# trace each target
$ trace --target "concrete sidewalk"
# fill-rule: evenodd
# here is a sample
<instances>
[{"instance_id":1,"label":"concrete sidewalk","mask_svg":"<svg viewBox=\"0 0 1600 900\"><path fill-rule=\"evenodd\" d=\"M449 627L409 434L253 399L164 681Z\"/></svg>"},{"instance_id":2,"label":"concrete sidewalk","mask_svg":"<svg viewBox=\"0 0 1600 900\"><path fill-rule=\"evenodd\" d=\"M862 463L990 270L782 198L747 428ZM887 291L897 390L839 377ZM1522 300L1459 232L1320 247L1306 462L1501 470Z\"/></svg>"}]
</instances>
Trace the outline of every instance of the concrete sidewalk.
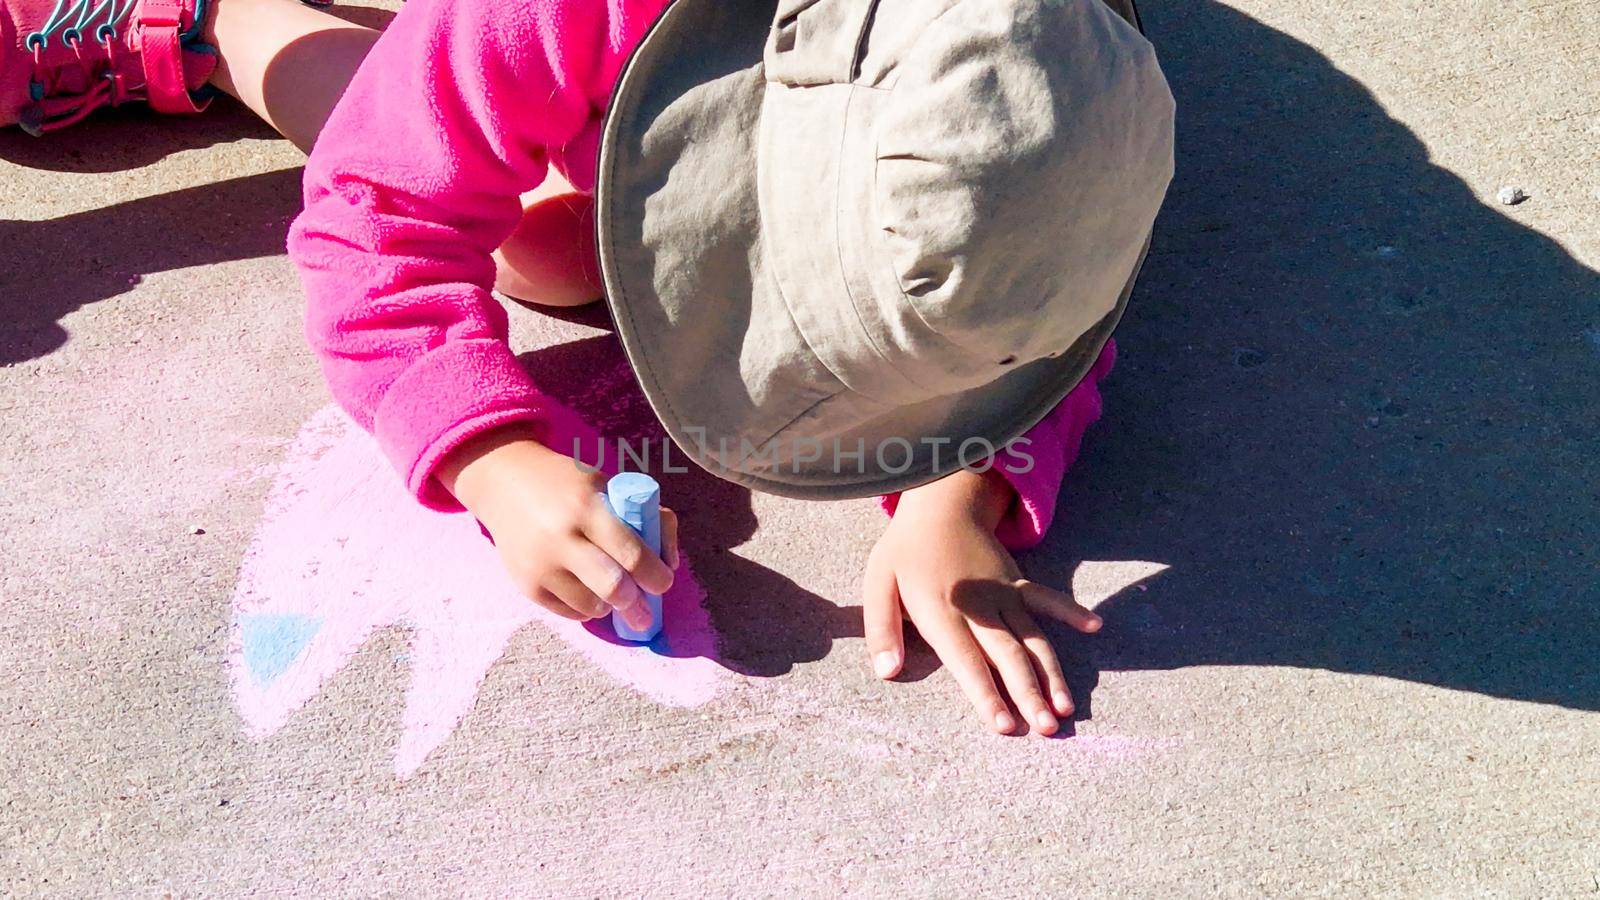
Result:
<instances>
[{"instance_id":1,"label":"concrete sidewalk","mask_svg":"<svg viewBox=\"0 0 1600 900\"><path fill-rule=\"evenodd\" d=\"M234 106L189 121L113 113L44 141L0 133L0 893L11 895L881 896L1056 895L1580 896L1600 892L1600 87L1600 7L1579 0L1362 4L1145 0L1140 5L1180 102L1180 169L1120 341L1122 354L1048 545L1024 560L1032 576L1069 584L1108 619L1101 636L1059 636L1084 716L1069 739L998 738L979 731L953 685L922 648L904 685L871 678L860 639L859 570L882 521L873 503L807 504L754 495L690 472L665 487L684 517L692 575L671 599L677 629L664 656L624 649L536 616L508 590L471 522L411 507L365 437L334 412L300 335L301 295L281 245L297 204L298 155ZM562 322L515 308L515 341L531 366L609 435L654 433L609 335L593 318ZM1494 193L1511 184L1532 199L1503 207Z\"/></svg>"}]
</instances>

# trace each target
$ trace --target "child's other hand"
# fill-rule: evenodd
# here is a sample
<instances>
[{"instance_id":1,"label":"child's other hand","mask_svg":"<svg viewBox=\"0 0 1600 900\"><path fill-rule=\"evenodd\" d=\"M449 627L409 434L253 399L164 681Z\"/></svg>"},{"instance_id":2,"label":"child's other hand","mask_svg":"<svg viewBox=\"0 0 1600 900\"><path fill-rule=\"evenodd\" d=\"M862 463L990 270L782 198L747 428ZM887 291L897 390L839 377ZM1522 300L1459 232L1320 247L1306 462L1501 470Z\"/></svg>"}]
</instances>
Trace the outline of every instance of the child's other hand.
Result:
<instances>
[{"instance_id":1,"label":"child's other hand","mask_svg":"<svg viewBox=\"0 0 1600 900\"><path fill-rule=\"evenodd\" d=\"M652 619L643 592L662 594L670 587L678 559L676 516L667 508L660 509L664 560L654 555L635 533L613 515L603 498L605 476L581 470L572 459L513 429L501 429L473 439L454 451L439 468L440 481L476 516L493 537L500 556L518 589L548 610L569 619L586 620L601 617L616 609L634 628L647 629Z\"/></svg>"},{"instance_id":2,"label":"child's other hand","mask_svg":"<svg viewBox=\"0 0 1600 900\"><path fill-rule=\"evenodd\" d=\"M887 680L899 672L905 659L901 616L908 617L950 671L985 724L1000 734L1014 733L1018 726L1000 688L1037 732L1049 735L1074 708L1059 661L1031 613L1051 616L1086 634L1100 629L1101 619L1063 593L1026 580L993 532L1011 499L1011 489L1000 476L964 470L935 483L902 493L894 518L870 555L865 575L864 617L866 641L876 675Z\"/></svg>"}]
</instances>

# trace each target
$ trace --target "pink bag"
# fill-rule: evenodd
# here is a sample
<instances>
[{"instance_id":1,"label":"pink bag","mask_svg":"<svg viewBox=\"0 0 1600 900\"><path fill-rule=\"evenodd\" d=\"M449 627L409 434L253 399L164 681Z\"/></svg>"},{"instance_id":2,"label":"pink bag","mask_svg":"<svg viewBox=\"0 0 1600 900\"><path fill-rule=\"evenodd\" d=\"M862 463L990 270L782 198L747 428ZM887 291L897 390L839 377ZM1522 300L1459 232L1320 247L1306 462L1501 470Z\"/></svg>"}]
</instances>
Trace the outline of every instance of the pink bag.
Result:
<instances>
[{"instance_id":1,"label":"pink bag","mask_svg":"<svg viewBox=\"0 0 1600 900\"><path fill-rule=\"evenodd\" d=\"M216 65L215 51L199 40L211 0L0 0L0 125L15 123L35 136L71 125L99 107L142 100L161 113L196 113L208 105L210 90L205 83Z\"/></svg>"}]
</instances>

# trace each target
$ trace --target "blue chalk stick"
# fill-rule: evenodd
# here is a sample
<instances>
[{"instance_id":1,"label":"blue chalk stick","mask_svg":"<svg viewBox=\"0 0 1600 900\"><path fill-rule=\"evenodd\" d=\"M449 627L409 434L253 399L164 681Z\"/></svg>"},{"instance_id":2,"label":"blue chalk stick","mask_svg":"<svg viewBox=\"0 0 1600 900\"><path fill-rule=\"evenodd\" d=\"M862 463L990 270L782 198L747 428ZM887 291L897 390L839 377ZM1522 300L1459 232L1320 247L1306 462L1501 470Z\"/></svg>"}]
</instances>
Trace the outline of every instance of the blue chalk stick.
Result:
<instances>
[{"instance_id":1,"label":"blue chalk stick","mask_svg":"<svg viewBox=\"0 0 1600 900\"><path fill-rule=\"evenodd\" d=\"M608 481L606 499L614 514L640 537L651 551L659 555L661 551L660 518L660 486L650 475L634 472L625 472L615 476ZM646 594L653 619L650 627L644 631L635 630L625 623L619 613L612 613L612 623L618 635L627 640L647 643L659 634L663 625L662 602L660 595Z\"/></svg>"}]
</instances>

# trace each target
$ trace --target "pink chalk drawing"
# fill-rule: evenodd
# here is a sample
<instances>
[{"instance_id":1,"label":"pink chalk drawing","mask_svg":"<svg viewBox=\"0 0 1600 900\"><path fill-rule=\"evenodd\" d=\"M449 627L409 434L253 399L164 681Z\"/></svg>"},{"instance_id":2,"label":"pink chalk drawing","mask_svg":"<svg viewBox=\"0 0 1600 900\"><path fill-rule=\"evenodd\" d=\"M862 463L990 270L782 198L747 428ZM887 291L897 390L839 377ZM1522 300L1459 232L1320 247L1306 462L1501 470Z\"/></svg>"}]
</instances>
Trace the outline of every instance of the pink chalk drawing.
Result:
<instances>
[{"instance_id":1,"label":"pink chalk drawing","mask_svg":"<svg viewBox=\"0 0 1600 900\"><path fill-rule=\"evenodd\" d=\"M663 602L667 629L663 639L645 647L602 638L584 626L548 613L518 594L504 574L494 549L471 516L427 511L408 495L370 437L333 406L318 412L304 425L275 474L262 521L243 560L234 596L228 663L234 700L249 735L260 740L277 732L341 670L378 630L395 625L410 631L408 659L411 674L394 761L396 776L408 778L449 736L475 703L480 683L520 629L537 620L604 674L664 705L690 708L709 702L732 675L715 662L715 636L703 607L704 595L685 560Z\"/></svg>"},{"instance_id":2,"label":"pink chalk drawing","mask_svg":"<svg viewBox=\"0 0 1600 900\"><path fill-rule=\"evenodd\" d=\"M309 418L274 469L263 517L244 556L233 597L228 664L233 697L248 736L262 740L278 732L330 682L381 629L401 628L410 634L405 664L411 669L393 761L396 777L407 779L447 740L476 703L481 682L522 628L536 621L583 659L617 683L667 707L698 708L738 684L754 684L736 661L721 658L702 590L685 555L673 587L663 598L665 631L648 646L623 643L605 623L578 624L546 612L517 593L504 573L495 550L471 515L430 512L410 496L370 436L332 405ZM549 437L557 448L572 448L591 461L602 448L601 433L664 444L666 439L610 336L555 345L529 357L552 401ZM811 709L838 722L851 751L872 758L894 751L905 723L899 714L869 721L782 681L790 711ZM1161 574L1164 563L1132 561L1082 561L1073 575L1073 592L1090 607ZM1073 747L1072 756L1127 757L1155 747L1147 738L1089 733L1050 745ZM749 507L739 488L719 493L712 479L664 486L723 519ZM995 764L1038 766L1040 757L1006 751ZM570 667L563 659L551 658L550 666ZM616 467L615 453L600 461Z\"/></svg>"}]
</instances>

